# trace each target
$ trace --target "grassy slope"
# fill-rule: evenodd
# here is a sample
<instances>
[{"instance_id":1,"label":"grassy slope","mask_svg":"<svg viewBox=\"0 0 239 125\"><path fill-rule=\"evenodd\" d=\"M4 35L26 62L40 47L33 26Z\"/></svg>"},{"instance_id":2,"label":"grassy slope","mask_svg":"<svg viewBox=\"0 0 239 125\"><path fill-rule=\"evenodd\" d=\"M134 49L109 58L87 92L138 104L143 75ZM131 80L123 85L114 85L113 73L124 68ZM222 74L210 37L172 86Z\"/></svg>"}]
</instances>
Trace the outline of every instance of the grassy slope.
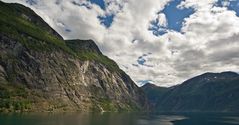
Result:
<instances>
[{"instance_id":1,"label":"grassy slope","mask_svg":"<svg viewBox=\"0 0 239 125\"><path fill-rule=\"evenodd\" d=\"M18 4L7 4L0 1L0 34L7 36L19 42L27 48L31 50L40 52L45 51L49 52L54 51L59 51L57 50L63 51L74 57L84 61L84 60L88 60L97 62L102 64L106 66L109 70L120 73L122 72L114 61L105 56L101 54L89 51L88 50L76 51L77 48L73 48L69 46L67 46L65 41L59 36L53 33L51 28L38 16L30 9ZM34 98L40 98L39 95L31 95L32 93L31 91L21 86L14 87L10 84L6 83L0 83L0 110L16 111L17 110L21 111L30 109L34 108L30 105L34 103ZM5 58L0 57L1 60ZM105 105L109 108L111 106Z\"/></svg>"},{"instance_id":2,"label":"grassy slope","mask_svg":"<svg viewBox=\"0 0 239 125\"><path fill-rule=\"evenodd\" d=\"M18 4L8 4L1 2L0 3L0 33L12 38L20 42L26 47L33 50L40 51L50 51L59 49L64 51L82 60L93 60L102 64L106 66L109 70L114 71L121 71L115 62L104 55L88 51L76 51L73 49L67 46L64 40L56 36L49 31L49 26L43 22L36 22L28 19L27 17L31 17L38 18L38 20L42 20L40 17L36 16L36 14L30 9ZM29 36L31 37L31 41L29 41Z\"/></svg>"}]
</instances>

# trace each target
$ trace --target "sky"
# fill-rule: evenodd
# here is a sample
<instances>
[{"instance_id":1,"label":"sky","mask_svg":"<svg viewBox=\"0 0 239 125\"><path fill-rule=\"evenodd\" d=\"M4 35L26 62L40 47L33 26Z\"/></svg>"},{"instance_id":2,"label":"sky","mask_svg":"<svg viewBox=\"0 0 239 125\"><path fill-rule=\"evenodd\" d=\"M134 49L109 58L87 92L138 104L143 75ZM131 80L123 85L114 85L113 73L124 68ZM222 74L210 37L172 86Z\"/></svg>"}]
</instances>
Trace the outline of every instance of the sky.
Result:
<instances>
[{"instance_id":1,"label":"sky","mask_svg":"<svg viewBox=\"0 0 239 125\"><path fill-rule=\"evenodd\" d=\"M239 72L239 0L1 0L10 3L15 2L20 3L33 9L39 15L53 28L62 35L64 39L90 39L94 40L104 54L116 61L119 66L140 86L148 82L161 86L172 86L180 83L194 76L207 72L215 72L232 71Z\"/></svg>"}]
</instances>

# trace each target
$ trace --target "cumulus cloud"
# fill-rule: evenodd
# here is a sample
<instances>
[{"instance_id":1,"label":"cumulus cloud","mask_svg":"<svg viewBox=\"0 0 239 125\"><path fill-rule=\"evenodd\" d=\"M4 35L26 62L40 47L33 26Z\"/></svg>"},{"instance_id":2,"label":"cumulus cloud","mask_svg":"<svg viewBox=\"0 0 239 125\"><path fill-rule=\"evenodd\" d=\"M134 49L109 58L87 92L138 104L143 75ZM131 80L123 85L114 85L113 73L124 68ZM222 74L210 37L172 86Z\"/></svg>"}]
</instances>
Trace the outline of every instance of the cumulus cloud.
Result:
<instances>
[{"instance_id":1,"label":"cumulus cloud","mask_svg":"<svg viewBox=\"0 0 239 125\"><path fill-rule=\"evenodd\" d=\"M163 25L161 26L167 27L167 20L165 15L166 14L160 13L157 18L159 20L159 24L157 25Z\"/></svg>"},{"instance_id":2,"label":"cumulus cloud","mask_svg":"<svg viewBox=\"0 0 239 125\"><path fill-rule=\"evenodd\" d=\"M194 13L185 18L180 32L172 30L168 30L164 35L155 36L150 30L152 20L158 20L157 25L168 27L168 20L164 13L159 13L171 0L105 0L104 8L87 0L2 0L6 2L15 2L23 4L30 7L38 14L52 27L62 35L66 39L94 39L102 52L117 62L121 68L129 74L138 85L148 81L161 86L170 86L178 84L187 79L196 75L206 72L218 72L230 70L233 71L238 71L239 67L239 18L236 12L227 8L232 0L224 0L223 6L216 6L217 0L207 0L203 1L195 0L182 0L177 7L181 9L186 8L194 8ZM106 17L113 14L112 23L107 27L103 25L99 17Z\"/></svg>"}]
</instances>

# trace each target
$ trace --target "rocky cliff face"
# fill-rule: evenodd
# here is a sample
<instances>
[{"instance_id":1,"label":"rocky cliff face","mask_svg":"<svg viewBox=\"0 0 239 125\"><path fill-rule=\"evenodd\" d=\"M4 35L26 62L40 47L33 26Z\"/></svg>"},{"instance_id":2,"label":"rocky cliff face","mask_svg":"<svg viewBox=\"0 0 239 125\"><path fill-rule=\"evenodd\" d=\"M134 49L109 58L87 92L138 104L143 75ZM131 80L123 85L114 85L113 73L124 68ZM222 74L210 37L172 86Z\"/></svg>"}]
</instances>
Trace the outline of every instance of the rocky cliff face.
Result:
<instances>
[{"instance_id":1,"label":"rocky cliff face","mask_svg":"<svg viewBox=\"0 0 239 125\"><path fill-rule=\"evenodd\" d=\"M1 111L127 111L143 109L147 104L144 94L134 83L127 74L120 70L116 63L102 54L94 42L90 40L75 40L65 41L38 16L31 10L23 6L16 4L7 4L0 2L0 51L0 107Z\"/></svg>"}]
</instances>

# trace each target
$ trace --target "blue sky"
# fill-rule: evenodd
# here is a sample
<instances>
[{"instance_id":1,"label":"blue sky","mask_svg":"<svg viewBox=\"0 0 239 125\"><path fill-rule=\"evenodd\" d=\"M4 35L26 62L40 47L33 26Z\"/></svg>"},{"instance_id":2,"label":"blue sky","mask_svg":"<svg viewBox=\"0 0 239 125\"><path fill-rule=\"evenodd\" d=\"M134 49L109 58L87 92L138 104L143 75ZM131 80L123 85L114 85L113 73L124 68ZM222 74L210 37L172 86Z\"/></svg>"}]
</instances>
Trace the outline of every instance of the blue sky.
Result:
<instances>
[{"instance_id":1,"label":"blue sky","mask_svg":"<svg viewBox=\"0 0 239 125\"><path fill-rule=\"evenodd\" d=\"M185 18L189 17L190 15L194 13L194 12L193 8L183 8L181 9L177 7L181 2L181 0L175 0L171 2L160 12L158 13L163 13L165 14L168 21L168 25L167 29L168 29L180 32Z\"/></svg>"},{"instance_id":2,"label":"blue sky","mask_svg":"<svg viewBox=\"0 0 239 125\"><path fill-rule=\"evenodd\" d=\"M180 83L184 80L203 73L208 72L238 71L239 67L239 46L238 42L239 36L239 0L146 0L107 0L107 3L103 0L10 0L1 0L7 2L15 2L23 4L33 9L38 14L53 28L66 39L90 39L94 40L104 54L117 62L118 65L139 85L149 82L162 86L171 86Z\"/></svg>"},{"instance_id":3,"label":"blue sky","mask_svg":"<svg viewBox=\"0 0 239 125\"><path fill-rule=\"evenodd\" d=\"M105 26L107 28L109 28L111 25L113 21L115 15L113 14L109 14L102 16L98 16L98 20L99 19L101 24Z\"/></svg>"},{"instance_id":4,"label":"blue sky","mask_svg":"<svg viewBox=\"0 0 239 125\"><path fill-rule=\"evenodd\" d=\"M159 14L162 13L166 15L167 22L167 26L164 26L158 25L159 20L157 19L152 21L151 24L154 26L148 29L153 32L153 34L157 36L165 34L169 30L178 31L176 32L181 32L181 29L183 25L184 19L188 17L195 12L193 8L179 8L176 6L180 5L181 1L182 0L174 0L170 2L169 2L162 11L158 12Z\"/></svg>"},{"instance_id":5,"label":"blue sky","mask_svg":"<svg viewBox=\"0 0 239 125\"><path fill-rule=\"evenodd\" d=\"M158 25L159 20L157 19L156 19L150 22L153 26L154 27L150 27L149 30L152 31L153 34L157 36L160 36L167 33L169 29L170 30L177 31L177 32L181 32L181 29L183 25L184 19L188 17L194 13L195 12L193 8L180 8L176 7L184 0L170 0L172 1L168 3L162 11L158 12L159 14L162 13L166 15L167 22L167 26L164 26ZM225 6L227 9L232 11L236 12L236 15L239 16L239 0L230 1L226 0L218 0L218 3L217 1L216 6L221 7L223 7L223 3L226 1L228 1L229 5Z\"/></svg>"},{"instance_id":6,"label":"blue sky","mask_svg":"<svg viewBox=\"0 0 239 125\"><path fill-rule=\"evenodd\" d=\"M114 14L107 14L103 16L98 16L98 18L101 24L105 26L107 28L109 28L111 25L115 16ZM106 8L107 2L106 4L104 0L90 0L91 3L94 4L98 5L102 10L106 10Z\"/></svg>"},{"instance_id":7,"label":"blue sky","mask_svg":"<svg viewBox=\"0 0 239 125\"><path fill-rule=\"evenodd\" d=\"M225 2L226 1L228 0L218 0L217 4L216 2L216 6L222 7L225 6L229 9L227 10L230 10L235 11L237 16L239 16L239 0L233 0L229 1L229 5L223 5Z\"/></svg>"},{"instance_id":8,"label":"blue sky","mask_svg":"<svg viewBox=\"0 0 239 125\"><path fill-rule=\"evenodd\" d=\"M149 28L149 29L154 35L158 36L162 35L166 33L170 30L181 32L181 29L183 25L184 19L188 17L194 13L194 9L192 8L179 8L178 6L183 0L171 0L165 7L163 10L158 12L159 14L162 13L166 15L167 22L167 26L166 27L164 26L158 25L159 20L157 19L151 21L151 24L154 26ZM109 14L102 16L98 16L98 18L101 24L108 28L110 27L114 19L115 15L113 14ZM231 10L236 12L237 16L239 16L239 1L237 0L233 0L235 1L229 1L229 5L227 6L228 10ZM107 5L104 0L88 0L93 4L95 4L99 6L102 10L106 10L106 5ZM223 2L225 2L225 0L218 0L216 6L218 6L222 7ZM34 2L30 2L33 3L34 5Z\"/></svg>"},{"instance_id":9,"label":"blue sky","mask_svg":"<svg viewBox=\"0 0 239 125\"><path fill-rule=\"evenodd\" d=\"M105 10L106 9L104 0L90 0L91 3L98 5L101 9Z\"/></svg>"},{"instance_id":10,"label":"blue sky","mask_svg":"<svg viewBox=\"0 0 239 125\"><path fill-rule=\"evenodd\" d=\"M181 29L185 18L189 17L190 15L194 13L194 9L192 8L180 8L176 7L181 3L182 0L173 0L167 4L163 10L158 12L158 13L162 13L166 15L167 21L167 27L162 26L158 25L158 21L160 21L156 19L150 22L154 26L148 29L151 31L152 31L153 34L157 36L165 34L169 30L178 31L176 32L181 32ZM110 27L113 21L115 15L113 14L107 14L109 15L99 16L98 17L99 21L100 19L101 24L108 28ZM90 0L90 2L97 5L103 10L107 9L106 8L106 5L104 1L105 0Z\"/></svg>"},{"instance_id":11,"label":"blue sky","mask_svg":"<svg viewBox=\"0 0 239 125\"><path fill-rule=\"evenodd\" d=\"M158 20L156 19L151 22L151 23L154 27L148 29L152 31L154 35L159 36L157 35L162 35L168 32L166 31L169 30L173 30L179 32L180 32L185 18L190 16L190 15L194 13L194 12L193 8L185 8L181 9L177 7L181 2L183 0L174 0L170 2L169 2L162 11L158 12L159 13L164 13L166 16L168 22L168 26L166 27L165 27L158 25ZM101 24L108 28L110 27L113 21L115 15L113 14L107 14L109 15L99 16L98 17L99 21L100 19ZM90 0L90 2L97 5L103 10L107 9L106 8L106 5L104 1L105 0Z\"/></svg>"},{"instance_id":12,"label":"blue sky","mask_svg":"<svg viewBox=\"0 0 239 125\"><path fill-rule=\"evenodd\" d=\"M166 18L167 24L168 25L160 25L158 17L157 19L151 20L151 26L147 29L154 35L159 37L172 31L178 32L184 34L181 30L185 22L185 19L190 17L191 15L195 13L195 8L190 7L188 8L180 8L179 6L183 0L172 0L166 4L162 10L156 13L157 14L164 14ZM110 28L114 19L115 15L113 14L109 14L102 16L98 16L98 18L101 24L105 26L106 28ZM237 16L239 16L239 0L234 0L236 1L228 1L227 0L228 4L227 6L224 5L227 9L231 11L235 11ZM133 64L133 66L137 67L141 66L150 67L152 66L146 65L147 61L146 56L139 56L137 60L137 64ZM106 5L103 0L90 0L91 2L92 3L98 5L102 10L106 10ZM145 80L140 80L137 82L141 85L145 84L145 83L153 81L153 79L149 79ZM222 7L225 1L226 0L218 0L218 2L216 2L215 6Z\"/></svg>"}]
</instances>

